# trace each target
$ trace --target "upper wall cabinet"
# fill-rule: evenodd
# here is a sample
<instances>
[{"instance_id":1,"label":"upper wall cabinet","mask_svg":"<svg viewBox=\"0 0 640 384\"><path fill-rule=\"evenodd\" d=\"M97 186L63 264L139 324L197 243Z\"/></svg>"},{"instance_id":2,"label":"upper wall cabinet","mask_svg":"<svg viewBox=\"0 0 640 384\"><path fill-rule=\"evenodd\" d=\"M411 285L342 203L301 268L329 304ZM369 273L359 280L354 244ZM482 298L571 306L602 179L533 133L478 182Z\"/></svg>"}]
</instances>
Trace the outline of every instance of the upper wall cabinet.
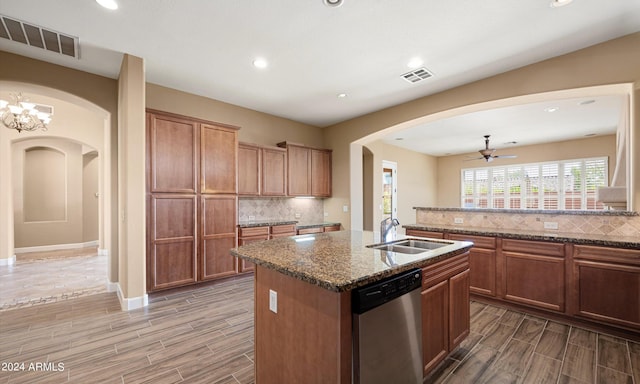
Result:
<instances>
[{"instance_id":1,"label":"upper wall cabinet","mask_svg":"<svg viewBox=\"0 0 640 384\"><path fill-rule=\"evenodd\" d=\"M198 131L200 124L191 120L165 115L148 113L147 118L147 124L149 128L149 162L147 166L151 168L148 174L151 178L150 183L150 193L166 192L171 193L196 193L198 176L198 168L199 164L197 160L199 137Z\"/></svg>"},{"instance_id":2,"label":"upper wall cabinet","mask_svg":"<svg viewBox=\"0 0 640 384\"><path fill-rule=\"evenodd\" d=\"M252 144L240 143L238 147L238 194L252 196L286 196L286 182L287 150L281 148L260 146Z\"/></svg>"},{"instance_id":3,"label":"upper wall cabinet","mask_svg":"<svg viewBox=\"0 0 640 384\"><path fill-rule=\"evenodd\" d=\"M306 147L302 145L282 142L277 145L287 149L287 194L290 196L304 196L327 197L331 197L331 150Z\"/></svg>"},{"instance_id":4,"label":"upper wall cabinet","mask_svg":"<svg viewBox=\"0 0 640 384\"><path fill-rule=\"evenodd\" d=\"M237 188L236 177L237 173L237 129L215 125L205 124L201 124L201 193L229 194L237 194Z\"/></svg>"}]
</instances>

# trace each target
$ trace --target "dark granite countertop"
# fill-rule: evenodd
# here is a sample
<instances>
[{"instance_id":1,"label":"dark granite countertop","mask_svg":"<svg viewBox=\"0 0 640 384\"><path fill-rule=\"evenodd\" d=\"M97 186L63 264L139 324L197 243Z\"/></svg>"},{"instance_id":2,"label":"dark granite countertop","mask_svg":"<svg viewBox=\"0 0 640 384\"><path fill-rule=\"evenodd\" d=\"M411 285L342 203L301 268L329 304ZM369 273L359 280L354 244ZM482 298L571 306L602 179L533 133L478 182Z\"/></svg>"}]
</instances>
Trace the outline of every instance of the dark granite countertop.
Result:
<instances>
[{"instance_id":1,"label":"dark granite countertop","mask_svg":"<svg viewBox=\"0 0 640 384\"><path fill-rule=\"evenodd\" d=\"M629 249L640 249L640 238L628 236L616 236L585 234L568 233L550 231L544 232L539 232L528 230L506 229L495 229L479 227L465 227L445 225L412 224L408 225L403 225L403 228L439 232L496 237L525 240L531 240L555 242L565 242L582 245L587 245L604 246Z\"/></svg>"},{"instance_id":2,"label":"dark granite countertop","mask_svg":"<svg viewBox=\"0 0 640 384\"><path fill-rule=\"evenodd\" d=\"M506 209L502 208L498 209L484 208L468 208L446 207L413 207L413 209L431 211L454 212L485 213L511 213L524 214L547 215L582 215L605 216L640 216L639 212L632 211L610 210L546 210L524 209Z\"/></svg>"},{"instance_id":3,"label":"dark granite countertop","mask_svg":"<svg viewBox=\"0 0 640 384\"><path fill-rule=\"evenodd\" d=\"M337 225L341 225L341 223L333 222L322 222L320 223L299 223L297 226L298 229L314 228L319 227L324 227Z\"/></svg>"},{"instance_id":4,"label":"dark granite countertop","mask_svg":"<svg viewBox=\"0 0 640 384\"><path fill-rule=\"evenodd\" d=\"M255 227L266 226L273 226L282 225L297 224L299 221L291 220L277 220L262 220L242 221L238 222L238 227L243 228Z\"/></svg>"},{"instance_id":5,"label":"dark granite countertop","mask_svg":"<svg viewBox=\"0 0 640 384\"><path fill-rule=\"evenodd\" d=\"M413 268L420 267L463 253L473 245L469 242L445 241L451 244L440 248L413 255L379 250L367 247L367 245L379 243L379 233L352 230L313 234L274 239L262 242L251 243L231 250L232 255L252 262L260 266L271 269L332 291L348 291ZM405 237L398 235L398 240Z\"/></svg>"}]
</instances>

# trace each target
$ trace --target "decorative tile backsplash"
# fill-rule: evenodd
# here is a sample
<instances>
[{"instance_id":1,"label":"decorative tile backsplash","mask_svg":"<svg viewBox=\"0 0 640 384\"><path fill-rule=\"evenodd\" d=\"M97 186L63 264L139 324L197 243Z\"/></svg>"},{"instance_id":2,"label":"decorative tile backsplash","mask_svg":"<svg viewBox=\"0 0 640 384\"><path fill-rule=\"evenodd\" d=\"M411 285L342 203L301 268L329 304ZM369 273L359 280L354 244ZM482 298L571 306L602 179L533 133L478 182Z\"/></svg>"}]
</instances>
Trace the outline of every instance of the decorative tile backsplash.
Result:
<instances>
[{"instance_id":1,"label":"decorative tile backsplash","mask_svg":"<svg viewBox=\"0 0 640 384\"><path fill-rule=\"evenodd\" d=\"M323 200L312 198L249 198L241 197L239 200L239 222L274 220L295 220L302 224L310 224L321 223L324 221Z\"/></svg>"},{"instance_id":2,"label":"decorative tile backsplash","mask_svg":"<svg viewBox=\"0 0 640 384\"><path fill-rule=\"evenodd\" d=\"M552 213L543 213L539 211L527 212L520 211L509 212L483 211L479 210L475 211L447 209L448 210L416 208L416 223L427 225L455 225L463 228L467 227L491 229L506 229L529 230L539 232L561 232L566 233L640 237L640 215L634 214L602 214L598 213L590 214L583 212L579 214L569 213L564 214L556 211Z\"/></svg>"}]
</instances>

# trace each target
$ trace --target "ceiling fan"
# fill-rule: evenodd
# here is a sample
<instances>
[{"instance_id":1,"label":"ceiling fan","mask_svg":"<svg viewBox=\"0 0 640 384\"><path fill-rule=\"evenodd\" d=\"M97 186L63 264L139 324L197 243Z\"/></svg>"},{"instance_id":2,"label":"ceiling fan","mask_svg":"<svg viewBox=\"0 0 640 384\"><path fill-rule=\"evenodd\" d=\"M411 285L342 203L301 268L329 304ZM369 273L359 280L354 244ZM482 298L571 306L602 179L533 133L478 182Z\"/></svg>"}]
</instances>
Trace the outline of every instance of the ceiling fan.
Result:
<instances>
[{"instance_id":1,"label":"ceiling fan","mask_svg":"<svg viewBox=\"0 0 640 384\"><path fill-rule=\"evenodd\" d=\"M489 148L489 139L490 135L484 135L485 141L485 149L477 151L483 156L479 157L474 157L466 159L468 160L479 160L483 159L487 162L490 162L497 158L516 158L516 155L493 155L496 149L494 148Z\"/></svg>"}]
</instances>

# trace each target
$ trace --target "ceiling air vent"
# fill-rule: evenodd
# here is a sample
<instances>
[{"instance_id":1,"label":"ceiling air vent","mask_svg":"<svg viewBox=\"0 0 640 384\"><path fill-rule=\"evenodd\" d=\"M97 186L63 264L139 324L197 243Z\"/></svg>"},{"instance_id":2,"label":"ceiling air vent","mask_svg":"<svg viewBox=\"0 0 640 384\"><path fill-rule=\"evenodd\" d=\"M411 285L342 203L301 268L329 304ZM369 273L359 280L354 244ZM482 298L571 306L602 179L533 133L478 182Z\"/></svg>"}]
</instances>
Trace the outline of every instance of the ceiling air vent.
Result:
<instances>
[{"instance_id":1,"label":"ceiling air vent","mask_svg":"<svg viewBox=\"0 0 640 384\"><path fill-rule=\"evenodd\" d=\"M402 75L402 78L411 83L414 84L429 78L433 76L433 75L430 71L423 67L418 69L417 69Z\"/></svg>"},{"instance_id":2,"label":"ceiling air vent","mask_svg":"<svg viewBox=\"0 0 640 384\"><path fill-rule=\"evenodd\" d=\"M78 38L70 36L48 29L2 15L0 15L0 37L17 42L75 58L79 58L78 53Z\"/></svg>"}]
</instances>

